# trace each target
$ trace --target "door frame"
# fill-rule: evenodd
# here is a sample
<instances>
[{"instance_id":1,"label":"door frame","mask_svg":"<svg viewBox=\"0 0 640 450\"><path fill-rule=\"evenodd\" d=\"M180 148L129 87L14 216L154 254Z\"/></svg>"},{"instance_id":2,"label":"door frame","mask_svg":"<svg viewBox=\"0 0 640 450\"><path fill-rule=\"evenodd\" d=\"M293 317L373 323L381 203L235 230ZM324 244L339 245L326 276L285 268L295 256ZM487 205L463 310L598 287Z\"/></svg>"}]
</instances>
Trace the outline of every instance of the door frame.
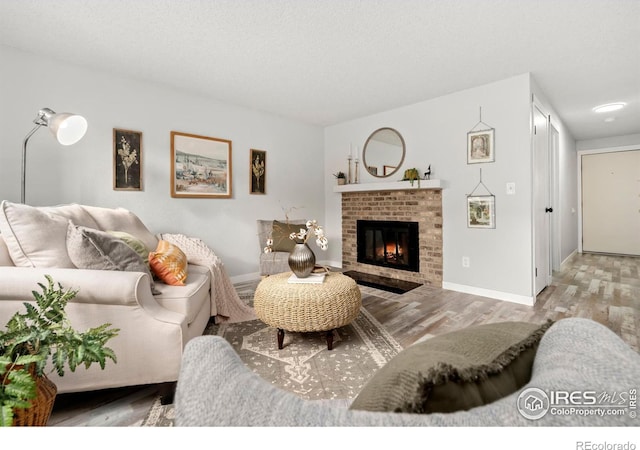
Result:
<instances>
[{"instance_id":1,"label":"door frame","mask_svg":"<svg viewBox=\"0 0 640 450\"><path fill-rule=\"evenodd\" d=\"M583 207L582 198L582 157L585 155L610 153L628 151L640 150L640 145L626 145L628 146L609 147L585 150L577 150L577 196L578 218L578 253L583 254L583 216L582 205Z\"/></svg>"}]
</instances>

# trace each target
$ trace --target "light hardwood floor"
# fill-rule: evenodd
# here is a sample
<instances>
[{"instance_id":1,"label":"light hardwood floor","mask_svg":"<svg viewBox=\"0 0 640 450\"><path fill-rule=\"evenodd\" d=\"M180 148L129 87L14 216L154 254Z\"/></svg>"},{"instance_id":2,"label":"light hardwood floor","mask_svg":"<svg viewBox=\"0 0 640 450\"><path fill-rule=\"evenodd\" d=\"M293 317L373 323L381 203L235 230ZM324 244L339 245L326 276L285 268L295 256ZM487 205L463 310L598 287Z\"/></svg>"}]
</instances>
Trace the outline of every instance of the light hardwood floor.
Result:
<instances>
[{"instance_id":1,"label":"light hardwood floor","mask_svg":"<svg viewBox=\"0 0 640 450\"><path fill-rule=\"evenodd\" d=\"M631 347L640 353L640 258L591 254L576 254L560 271L554 274L553 281L538 297L533 307L424 286L404 294L395 294L361 286L364 307L386 328L404 348L420 339L441 334L472 325L512 320L542 323L549 319L556 320L567 317L591 318L607 326L624 339ZM159 391L154 385L87 393L59 395L48 426L137 426L144 420ZM257 284L257 281L236 286L242 290Z\"/></svg>"}]
</instances>

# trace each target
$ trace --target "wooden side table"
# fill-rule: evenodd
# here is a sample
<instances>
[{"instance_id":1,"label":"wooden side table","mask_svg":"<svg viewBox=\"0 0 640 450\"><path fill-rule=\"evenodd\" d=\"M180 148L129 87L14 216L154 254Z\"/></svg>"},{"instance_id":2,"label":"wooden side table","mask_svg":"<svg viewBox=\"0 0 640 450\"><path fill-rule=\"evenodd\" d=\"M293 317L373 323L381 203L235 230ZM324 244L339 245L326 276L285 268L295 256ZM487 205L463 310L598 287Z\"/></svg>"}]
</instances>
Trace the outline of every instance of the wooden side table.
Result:
<instances>
[{"instance_id":1,"label":"wooden side table","mask_svg":"<svg viewBox=\"0 0 640 450\"><path fill-rule=\"evenodd\" d=\"M278 348L282 350L285 331L296 332L315 332L326 331L327 346L330 351L333 347L333 330L351 323L358 315L362 304L360 290L353 279L339 273L328 273L322 284L302 283L287 283L292 272L287 272L266 277L259 283L254 296L254 307L257 317L268 325L278 329Z\"/></svg>"}]
</instances>

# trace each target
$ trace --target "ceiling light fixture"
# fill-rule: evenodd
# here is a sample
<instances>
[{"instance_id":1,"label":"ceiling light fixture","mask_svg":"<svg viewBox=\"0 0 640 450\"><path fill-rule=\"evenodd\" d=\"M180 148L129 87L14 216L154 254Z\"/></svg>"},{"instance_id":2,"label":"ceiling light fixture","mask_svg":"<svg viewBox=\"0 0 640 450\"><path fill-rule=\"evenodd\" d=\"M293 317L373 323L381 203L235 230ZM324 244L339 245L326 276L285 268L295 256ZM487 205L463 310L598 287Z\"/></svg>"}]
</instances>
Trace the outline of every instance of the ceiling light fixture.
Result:
<instances>
[{"instance_id":1,"label":"ceiling light fixture","mask_svg":"<svg viewBox=\"0 0 640 450\"><path fill-rule=\"evenodd\" d=\"M615 111L621 109L625 106L626 106L626 103L622 102L615 102L617 103L613 103L601 105L594 108L593 109L594 112L598 113L602 113Z\"/></svg>"}]
</instances>

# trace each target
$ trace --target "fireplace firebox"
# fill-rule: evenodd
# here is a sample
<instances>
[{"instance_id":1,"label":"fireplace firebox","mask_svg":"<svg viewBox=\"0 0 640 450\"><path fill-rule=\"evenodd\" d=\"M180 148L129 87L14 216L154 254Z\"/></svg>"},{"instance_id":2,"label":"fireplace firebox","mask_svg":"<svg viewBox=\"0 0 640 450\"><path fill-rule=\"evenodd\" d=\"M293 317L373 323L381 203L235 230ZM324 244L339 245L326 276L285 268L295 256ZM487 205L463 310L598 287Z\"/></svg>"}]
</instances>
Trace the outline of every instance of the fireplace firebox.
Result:
<instances>
[{"instance_id":1,"label":"fireplace firebox","mask_svg":"<svg viewBox=\"0 0 640 450\"><path fill-rule=\"evenodd\" d=\"M418 222L384 221L357 220L357 261L360 263L388 267L400 270L419 272L419 237Z\"/></svg>"}]
</instances>

